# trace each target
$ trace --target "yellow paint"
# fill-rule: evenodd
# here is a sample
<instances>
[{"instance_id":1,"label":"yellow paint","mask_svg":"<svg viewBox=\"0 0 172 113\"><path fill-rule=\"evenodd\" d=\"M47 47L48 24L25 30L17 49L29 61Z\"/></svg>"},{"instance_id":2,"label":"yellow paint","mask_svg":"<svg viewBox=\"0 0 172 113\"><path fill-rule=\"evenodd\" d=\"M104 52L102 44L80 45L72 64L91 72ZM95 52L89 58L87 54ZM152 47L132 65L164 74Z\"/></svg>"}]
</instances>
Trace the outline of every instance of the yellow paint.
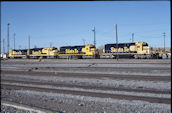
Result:
<instances>
[{"instance_id":1,"label":"yellow paint","mask_svg":"<svg viewBox=\"0 0 172 113\"><path fill-rule=\"evenodd\" d=\"M83 49L82 47L82 52L86 53L83 55L93 55L98 54L98 50L93 46L95 45L86 45Z\"/></svg>"},{"instance_id":2,"label":"yellow paint","mask_svg":"<svg viewBox=\"0 0 172 113\"><path fill-rule=\"evenodd\" d=\"M136 48L136 46L135 45L131 45L129 48L129 51L137 51Z\"/></svg>"},{"instance_id":3,"label":"yellow paint","mask_svg":"<svg viewBox=\"0 0 172 113\"><path fill-rule=\"evenodd\" d=\"M151 47L147 46L147 43L143 42L138 42L134 45L136 45L136 49L138 54L152 54L152 52Z\"/></svg>"},{"instance_id":4,"label":"yellow paint","mask_svg":"<svg viewBox=\"0 0 172 113\"><path fill-rule=\"evenodd\" d=\"M22 52L20 51L17 52L13 50L9 50L9 52L8 56L11 57L24 57L26 55L22 55Z\"/></svg>"},{"instance_id":5,"label":"yellow paint","mask_svg":"<svg viewBox=\"0 0 172 113\"><path fill-rule=\"evenodd\" d=\"M58 52L57 48L53 47L48 47L50 48L43 48L42 51L43 56L57 56Z\"/></svg>"}]
</instances>

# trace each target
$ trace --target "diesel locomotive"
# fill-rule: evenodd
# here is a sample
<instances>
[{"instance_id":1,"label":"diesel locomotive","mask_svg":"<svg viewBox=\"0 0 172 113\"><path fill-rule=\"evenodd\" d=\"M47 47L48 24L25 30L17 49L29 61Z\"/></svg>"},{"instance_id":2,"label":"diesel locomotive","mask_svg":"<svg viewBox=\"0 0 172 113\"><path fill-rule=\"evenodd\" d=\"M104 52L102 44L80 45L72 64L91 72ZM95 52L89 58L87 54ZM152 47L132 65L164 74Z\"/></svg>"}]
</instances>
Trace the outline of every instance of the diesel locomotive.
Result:
<instances>
[{"instance_id":1,"label":"diesel locomotive","mask_svg":"<svg viewBox=\"0 0 172 113\"><path fill-rule=\"evenodd\" d=\"M95 47L94 45L88 44L90 45L73 46L66 46L60 47L60 49L59 51L56 47L40 48L27 49L17 50L10 50L9 53L8 57L11 58L40 58L38 57L47 58L96 58L98 55L98 51Z\"/></svg>"},{"instance_id":2,"label":"diesel locomotive","mask_svg":"<svg viewBox=\"0 0 172 113\"><path fill-rule=\"evenodd\" d=\"M25 49L21 50L10 50L9 53L8 57L11 58L41 58L39 57L46 58L78 58L76 59L84 58L82 59L91 58L137 58L143 59L156 58L160 58L158 53L153 53L152 47L148 46L149 45L145 42L136 42L134 43L123 43L115 44L117 43L111 44L106 44L105 43L104 48L102 53L99 53L98 49L93 45L91 44L87 45L73 46L61 46L59 50L55 47L41 48Z\"/></svg>"},{"instance_id":3,"label":"diesel locomotive","mask_svg":"<svg viewBox=\"0 0 172 113\"><path fill-rule=\"evenodd\" d=\"M8 57L11 58L37 58L41 57L46 58L57 58L57 54L58 52L57 48L53 47L48 47L50 48L40 48L26 49L12 50L9 51Z\"/></svg>"},{"instance_id":4,"label":"diesel locomotive","mask_svg":"<svg viewBox=\"0 0 172 113\"><path fill-rule=\"evenodd\" d=\"M100 58L118 58L116 57L123 58L152 58L156 56L152 53L152 47L148 46L149 45L145 42L136 42L134 43L127 43L111 44L105 44L104 47L103 52L100 56Z\"/></svg>"},{"instance_id":5,"label":"diesel locomotive","mask_svg":"<svg viewBox=\"0 0 172 113\"><path fill-rule=\"evenodd\" d=\"M60 51L58 53L58 58L96 58L98 55L98 51L94 45L89 44L89 45L74 46L66 46L60 47Z\"/></svg>"}]
</instances>

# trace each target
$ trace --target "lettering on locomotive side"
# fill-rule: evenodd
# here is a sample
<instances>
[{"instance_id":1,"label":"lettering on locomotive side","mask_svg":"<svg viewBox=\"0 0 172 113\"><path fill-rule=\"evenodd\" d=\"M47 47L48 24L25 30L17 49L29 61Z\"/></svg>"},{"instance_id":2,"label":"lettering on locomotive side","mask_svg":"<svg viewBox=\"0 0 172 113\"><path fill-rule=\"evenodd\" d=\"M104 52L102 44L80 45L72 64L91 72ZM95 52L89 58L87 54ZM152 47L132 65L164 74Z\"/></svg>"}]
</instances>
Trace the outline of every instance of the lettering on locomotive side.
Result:
<instances>
[{"instance_id":1,"label":"lettering on locomotive side","mask_svg":"<svg viewBox=\"0 0 172 113\"><path fill-rule=\"evenodd\" d=\"M112 47L111 46L111 50L112 54L114 52L129 52L129 49L127 47L121 48L117 48L119 49Z\"/></svg>"},{"instance_id":2,"label":"lettering on locomotive side","mask_svg":"<svg viewBox=\"0 0 172 113\"><path fill-rule=\"evenodd\" d=\"M129 48L125 47L124 48L124 52L129 52Z\"/></svg>"},{"instance_id":3,"label":"lettering on locomotive side","mask_svg":"<svg viewBox=\"0 0 172 113\"><path fill-rule=\"evenodd\" d=\"M76 49L73 50L67 49L64 51L67 53L78 53L80 52Z\"/></svg>"}]
</instances>

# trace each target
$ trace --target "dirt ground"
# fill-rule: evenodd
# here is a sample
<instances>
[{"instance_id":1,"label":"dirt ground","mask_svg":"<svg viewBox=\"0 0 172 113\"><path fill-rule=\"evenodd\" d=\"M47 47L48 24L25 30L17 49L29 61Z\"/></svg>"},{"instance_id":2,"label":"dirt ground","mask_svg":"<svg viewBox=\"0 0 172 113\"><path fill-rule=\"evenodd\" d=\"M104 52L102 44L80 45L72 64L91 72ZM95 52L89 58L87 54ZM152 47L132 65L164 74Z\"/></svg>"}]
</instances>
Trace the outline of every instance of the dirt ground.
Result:
<instances>
[{"instance_id":1,"label":"dirt ground","mask_svg":"<svg viewBox=\"0 0 172 113\"><path fill-rule=\"evenodd\" d=\"M38 59L10 59L8 60L1 60L1 101L8 102L12 102L29 106L36 108L40 108L48 110L52 112L71 113L124 113L128 112L133 113L146 113L150 112L161 113L171 113L171 59L118 59L120 60L112 59L82 59L78 60L56 59L43 59L40 63ZM1 105L1 112L19 112L22 110L12 107Z\"/></svg>"}]
</instances>

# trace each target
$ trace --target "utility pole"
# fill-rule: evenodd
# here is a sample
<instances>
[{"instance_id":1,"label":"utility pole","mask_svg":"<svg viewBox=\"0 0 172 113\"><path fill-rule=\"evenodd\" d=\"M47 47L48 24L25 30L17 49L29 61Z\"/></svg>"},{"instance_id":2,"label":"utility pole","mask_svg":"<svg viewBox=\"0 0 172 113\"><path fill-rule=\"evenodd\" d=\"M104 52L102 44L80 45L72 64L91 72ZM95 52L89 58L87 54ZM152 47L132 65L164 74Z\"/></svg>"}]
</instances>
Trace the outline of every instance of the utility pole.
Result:
<instances>
[{"instance_id":1,"label":"utility pole","mask_svg":"<svg viewBox=\"0 0 172 113\"><path fill-rule=\"evenodd\" d=\"M83 43L85 47L85 39L83 39Z\"/></svg>"},{"instance_id":2,"label":"utility pole","mask_svg":"<svg viewBox=\"0 0 172 113\"><path fill-rule=\"evenodd\" d=\"M10 23L8 23L7 26L7 53L9 53L9 45L10 47L9 40L9 29Z\"/></svg>"},{"instance_id":3,"label":"utility pole","mask_svg":"<svg viewBox=\"0 0 172 113\"><path fill-rule=\"evenodd\" d=\"M3 53L5 53L5 39L3 39Z\"/></svg>"},{"instance_id":4,"label":"utility pole","mask_svg":"<svg viewBox=\"0 0 172 113\"><path fill-rule=\"evenodd\" d=\"M29 34L28 41L28 50L29 48L27 57L29 60L30 56L30 36Z\"/></svg>"},{"instance_id":5,"label":"utility pole","mask_svg":"<svg viewBox=\"0 0 172 113\"><path fill-rule=\"evenodd\" d=\"M94 45L96 48L96 33L95 26L93 30L92 30L94 33Z\"/></svg>"},{"instance_id":6,"label":"utility pole","mask_svg":"<svg viewBox=\"0 0 172 113\"><path fill-rule=\"evenodd\" d=\"M94 33L94 45L96 49L96 33L95 26L93 30L92 30ZM96 58L96 50L95 48L94 54L94 58Z\"/></svg>"},{"instance_id":7,"label":"utility pole","mask_svg":"<svg viewBox=\"0 0 172 113\"><path fill-rule=\"evenodd\" d=\"M17 46L20 48L18 49L21 49L21 45Z\"/></svg>"},{"instance_id":8,"label":"utility pole","mask_svg":"<svg viewBox=\"0 0 172 113\"><path fill-rule=\"evenodd\" d=\"M15 36L16 34L14 32L14 51L15 49Z\"/></svg>"},{"instance_id":9,"label":"utility pole","mask_svg":"<svg viewBox=\"0 0 172 113\"><path fill-rule=\"evenodd\" d=\"M116 26L116 42L117 54L117 61L119 56L118 55L118 41L117 28L117 23Z\"/></svg>"},{"instance_id":10,"label":"utility pole","mask_svg":"<svg viewBox=\"0 0 172 113\"><path fill-rule=\"evenodd\" d=\"M132 33L132 44L134 41L134 33Z\"/></svg>"},{"instance_id":11,"label":"utility pole","mask_svg":"<svg viewBox=\"0 0 172 113\"><path fill-rule=\"evenodd\" d=\"M165 32L163 33L164 39L164 53L165 51L165 36L166 36Z\"/></svg>"},{"instance_id":12,"label":"utility pole","mask_svg":"<svg viewBox=\"0 0 172 113\"><path fill-rule=\"evenodd\" d=\"M30 51L30 36L29 34L28 41L28 48Z\"/></svg>"},{"instance_id":13,"label":"utility pole","mask_svg":"<svg viewBox=\"0 0 172 113\"><path fill-rule=\"evenodd\" d=\"M50 41L50 47L52 47L52 43Z\"/></svg>"}]
</instances>

